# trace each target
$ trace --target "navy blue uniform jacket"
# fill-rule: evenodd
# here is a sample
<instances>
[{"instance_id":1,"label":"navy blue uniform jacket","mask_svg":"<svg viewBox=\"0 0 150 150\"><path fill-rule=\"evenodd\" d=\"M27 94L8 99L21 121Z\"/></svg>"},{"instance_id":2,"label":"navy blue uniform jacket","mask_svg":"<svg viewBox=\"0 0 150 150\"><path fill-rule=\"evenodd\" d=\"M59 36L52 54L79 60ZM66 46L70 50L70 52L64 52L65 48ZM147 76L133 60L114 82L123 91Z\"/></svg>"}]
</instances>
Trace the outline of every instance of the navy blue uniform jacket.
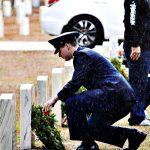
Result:
<instances>
[{"instance_id":1,"label":"navy blue uniform jacket","mask_svg":"<svg viewBox=\"0 0 150 150\"><path fill-rule=\"evenodd\" d=\"M87 90L100 89L104 90L105 92L108 91L112 91L113 89L114 94L117 93L115 94L122 92L122 90L132 90L130 86L126 80L116 69L110 62L98 53L88 48L79 47L75 52L74 55L73 66L74 64L74 71L72 79L68 82L58 94L59 99L63 101L64 101L71 96L76 93L81 86L84 86ZM130 99L126 99L129 101L130 101Z\"/></svg>"}]
</instances>

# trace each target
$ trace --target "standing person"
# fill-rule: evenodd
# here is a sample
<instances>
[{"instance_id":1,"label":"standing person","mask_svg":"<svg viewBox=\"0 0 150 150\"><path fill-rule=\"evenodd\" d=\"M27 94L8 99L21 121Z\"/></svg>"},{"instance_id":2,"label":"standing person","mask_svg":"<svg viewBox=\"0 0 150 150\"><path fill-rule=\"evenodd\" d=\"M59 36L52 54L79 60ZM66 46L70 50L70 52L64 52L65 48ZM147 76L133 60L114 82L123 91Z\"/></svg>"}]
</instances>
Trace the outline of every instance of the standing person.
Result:
<instances>
[{"instance_id":1,"label":"standing person","mask_svg":"<svg viewBox=\"0 0 150 150\"><path fill-rule=\"evenodd\" d=\"M128 61L129 73L129 82L134 90L136 94L136 99L137 103L132 107L131 114L129 120L129 124L132 125L150 125L150 120L146 119L146 116L144 111L150 103L150 79L148 78L148 74L150 71L150 0L125 0L124 3L125 12L124 19L125 30L124 37L124 49L125 55Z\"/></svg>"},{"instance_id":2,"label":"standing person","mask_svg":"<svg viewBox=\"0 0 150 150\"><path fill-rule=\"evenodd\" d=\"M129 141L129 146L128 150L136 150L144 140L146 138L146 134L135 129L132 129L112 126L112 124L126 116L135 102L135 99L133 91L131 87L124 77L115 69L109 61L99 54L88 48L79 47L77 44L76 39L79 35L79 33L74 31L65 33L49 41L56 49L54 54L59 53L59 57L60 57L67 61L73 58L74 71L72 79L69 81L57 95L47 101L43 107L43 111L47 112L51 106L54 106L57 101L60 100L64 101L66 106L66 112L70 134L70 140L81 140L82 142L80 146L75 150L99 150L98 146L95 141L96 140L114 145L122 148L127 138ZM80 93L76 93L81 86L83 86L88 90ZM92 114L87 118L87 114Z\"/></svg>"}]
</instances>

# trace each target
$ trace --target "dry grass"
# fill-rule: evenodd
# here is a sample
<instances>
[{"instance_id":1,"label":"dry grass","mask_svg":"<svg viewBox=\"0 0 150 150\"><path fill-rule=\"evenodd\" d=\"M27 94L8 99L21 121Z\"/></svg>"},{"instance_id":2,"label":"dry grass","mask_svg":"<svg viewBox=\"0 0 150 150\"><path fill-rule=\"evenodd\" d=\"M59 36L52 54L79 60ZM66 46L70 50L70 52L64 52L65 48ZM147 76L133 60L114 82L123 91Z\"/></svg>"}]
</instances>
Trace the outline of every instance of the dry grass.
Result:
<instances>
[{"instance_id":1,"label":"dry grass","mask_svg":"<svg viewBox=\"0 0 150 150\"><path fill-rule=\"evenodd\" d=\"M14 52L6 51L8 52L1 51L0 54L0 93L7 92L12 92L16 94L17 96L17 108L19 108L19 89L21 84L24 83L34 83L34 84L36 88L36 79L38 75L48 75L51 79L51 72L52 68L57 67L63 67L64 61L61 59L53 55L53 53L49 51L19 51ZM74 148L81 142L75 141L70 141L69 138L68 128L62 128L61 131L62 136L64 139L64 143L67 149L68 150L76 149ZM148 150L148 147L150 147L150 135L148 135L147 139L142 145L141 150ZM115 149L116 149L116 147L105 144L99 143L100 147L106 150ZM117 125L125 126L126 127L128 126L127 121L128 116L118 122ZM140 129L149 133L149 127L135 127ZM17 110L17 117L19 120L19 110ZM50 80L50 84L51 84L51 80Z\"/></svg>"},{"instance_id":2,"label":"dry grass","mask_svg":"<svg viewBox=\"0 0 150 150\"><path fill-rule=\"evenodd\" d=\"M21 84L24 83L33 83L35 86L35 90L36 88L36 79L38 75L48 75L50 80L51 78L51 72L52 68L57 67L63 67L64 63L64 61L57 57L53 55L53 53L49 51L12 51L14 52L9 51L5 52L6 51L0 51L0 93L8 93L12 92L16 94L17 98L17 108L19 108L19 89ZM0 40L21 40L32 41L30 40L38 41L42 41L47 40L52 37L50 37L47 35L43 35L40 30L40 28L38 16L38 9L34 9L33 14L30 18L30 29L31 33L30 36L20 36L19 33L19 29L18 25L15 24L15 11L14 14L11 18L4 18L5 24L5 38L1 38ZM64 138L64 145L66 146L66 150L72 150L76 148L80 142L78 141L70 141L69 138L68 128L60 128L62 137ZM141 148L138 149L141 150L150 150L150 131L149 127L134 127L140 129L148 133L148 136L146 140L142 143ZM116 147L98 142L99 145L102 150L114 150L118 148ZM128 127L128 123L127 120L129 116L128 116L116 123L116 125ZM19 117L19 109L17 109L17 120ZM150 115L150 109L148 109L149 113ZM19 128L19 125L17 125L17 128ZM50 81L50 86L51 84L51 79Z\"/></svg>"},{"instance_id":3,"label":"dry grass","mask_svg":"<svg viewBox=\"0 0 150 150\"><path fill-rule=\"evenodd\" d=\"M19 94L21 84L26 84L30 83L34 84L36 90L37 86L37 76L42 75L48 75L50 79L51 79L51 76L52 68L63 67L64 61L58 57L54 56L53 52L47 51L12 51L14 52L6 51L0 51L0 94L3 93L15 93L16 97L17 105L17 134L19 139L19 110L20 98ZM50 84L51 86L51 80L50 81L49 79ZM50 95L51 93L51 87L50 89ZM35 91L35 95L36 97L36 93Z\"/></svg>"}]
</instances>

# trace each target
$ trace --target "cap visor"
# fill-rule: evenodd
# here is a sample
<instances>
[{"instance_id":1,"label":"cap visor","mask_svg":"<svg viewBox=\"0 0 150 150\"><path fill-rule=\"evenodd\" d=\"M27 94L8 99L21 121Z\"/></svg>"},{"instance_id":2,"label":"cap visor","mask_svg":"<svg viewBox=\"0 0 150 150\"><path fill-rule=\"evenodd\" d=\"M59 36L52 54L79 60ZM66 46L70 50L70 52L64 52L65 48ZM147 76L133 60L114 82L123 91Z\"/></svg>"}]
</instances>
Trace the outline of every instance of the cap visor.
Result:
<instances>
[{"instance_id":1,"label":"cap visor","mask_svg":"<svg viewBox=\"0 0 150 150\"><path fill-rule=\"evenodd\" d=\"M59 51L59 49L56 49L54 53L55 54L57 54Z\"/></svg>"}]
</instances>

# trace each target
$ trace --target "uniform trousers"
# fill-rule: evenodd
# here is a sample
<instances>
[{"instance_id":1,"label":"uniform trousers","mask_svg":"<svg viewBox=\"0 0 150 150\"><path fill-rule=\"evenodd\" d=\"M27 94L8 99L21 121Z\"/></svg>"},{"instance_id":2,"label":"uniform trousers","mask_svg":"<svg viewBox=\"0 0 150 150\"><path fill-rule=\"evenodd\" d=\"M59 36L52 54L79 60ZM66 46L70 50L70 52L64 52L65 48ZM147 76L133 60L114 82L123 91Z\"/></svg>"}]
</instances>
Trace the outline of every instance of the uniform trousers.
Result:
<instances>
[{"instance_id":1,"label":"uniform trousers","mask_svg":"<svg viewBox=\"0 0 150 150\"><path fill-rule=\"evenodd\" d=\"M68 122L69 129L70 133L70 139L73 140L80 140L84 141L93 140L97 140L106 143L114 145L120 147L122 147L127 138L130 131L130 129L126 128L113 126L112 124L126 116L130 111L135 101L133 94L130 90L126 89L126 90L123 89L119 91L109 88L103 89L96 89L87 91L77 94L75 94L67 99L65 102L66 106L66 111Z\"/></svg>"}]
</instances>

